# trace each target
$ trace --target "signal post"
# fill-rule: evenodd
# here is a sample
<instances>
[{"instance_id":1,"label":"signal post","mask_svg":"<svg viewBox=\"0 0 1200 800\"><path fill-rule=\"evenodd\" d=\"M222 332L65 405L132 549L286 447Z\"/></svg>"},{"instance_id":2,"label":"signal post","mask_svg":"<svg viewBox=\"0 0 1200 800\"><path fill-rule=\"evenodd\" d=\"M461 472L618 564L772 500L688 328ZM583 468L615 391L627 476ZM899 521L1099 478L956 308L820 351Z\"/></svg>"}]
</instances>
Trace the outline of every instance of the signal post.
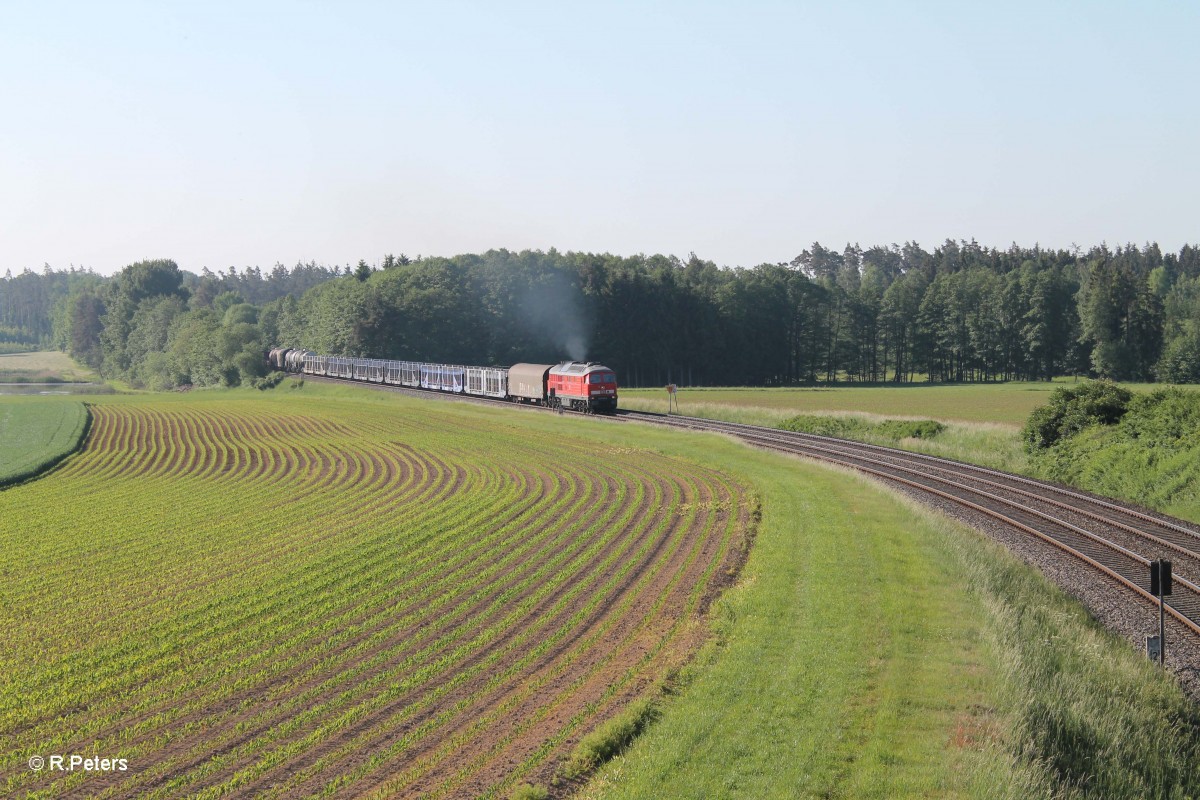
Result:
<instances>
[{"instance_id":1,"label":"signal post","mask_svg":"<svg viewBox=\"0 0 1200 800\"><path fill-rule=\"evenodd\" d=\"M1172 566L1169 560L1160 559L1150 562L1151 594L1156 596L1159 601L1159 628L1157 637L1153 636L1147 637L1147 644L1148 654L1152 660L1156 660L1165 668L1166 645L1165 640L1165 596L1172 594Z\"/></svg>"}]
</instances>

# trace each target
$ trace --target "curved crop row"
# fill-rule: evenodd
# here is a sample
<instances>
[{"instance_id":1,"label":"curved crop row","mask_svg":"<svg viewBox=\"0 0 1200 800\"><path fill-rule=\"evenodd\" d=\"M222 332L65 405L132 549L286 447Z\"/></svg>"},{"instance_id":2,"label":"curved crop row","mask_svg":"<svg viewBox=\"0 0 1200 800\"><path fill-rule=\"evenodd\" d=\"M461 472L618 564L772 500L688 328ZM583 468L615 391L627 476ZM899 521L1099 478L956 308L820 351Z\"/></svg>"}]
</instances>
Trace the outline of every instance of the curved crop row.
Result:
<instances>
[{"instance_id":1,"label":"curved crop row","mask_svg":"<svg viewBox=\"0 0 1200 800\"><path fill-rule=\"evenodd\" d=\"M0 738L14 743L0 760L0 792L7 796L294 797L330 793L389 796L487 794L522 780L545 779L567 748L685 656L695 642L693 620L731 562L731 544L748 522L742 490L715 472L648 452L607 453L565 436L505 434L471 417L446 419L447 410L414 404L399 415L377 405L312 401L208 402L190 399L98 404L90 444L49 479L0 495L0 551L9 553L0 605ZM79 752L128 759L128 771L115 774L32 772L22 766L31 755Z\"/></svg>"}]
</instances>

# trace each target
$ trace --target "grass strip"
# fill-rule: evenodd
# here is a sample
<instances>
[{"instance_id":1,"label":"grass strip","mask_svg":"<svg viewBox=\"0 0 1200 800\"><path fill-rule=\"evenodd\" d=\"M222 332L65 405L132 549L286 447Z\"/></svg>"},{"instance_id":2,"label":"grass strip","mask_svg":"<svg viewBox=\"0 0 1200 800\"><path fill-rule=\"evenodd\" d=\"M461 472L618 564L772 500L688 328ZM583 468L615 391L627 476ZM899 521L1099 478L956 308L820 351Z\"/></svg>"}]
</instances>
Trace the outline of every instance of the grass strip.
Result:
<instances>
[{"instance_id":1,"label":"grass strip","mask_svg":"<svg viewBox=\"0 0 1200 800\"><path fill-rule=\"evenodd\" d=\"M889 493L852 474L691 437L704 443L683 446L753 480L764 496L763 523L740 584L714 605L716 637L684 674L681 696L661 704L661 719L598 773L579 795L587 800L646 797L1053 797L1076 798L1192 797L1200 770L1200 718L1176 685L1042 577L981 535Z\"/></svg>"},{"instance_id":2,"label":"grass strip","mask_svg":"<svg viewBox=\"0 0 1200 800\"><path fill-rule=\"evenodd\" d=\"M7 398L0 402L0 488L11 486L31 480L51 469L78 450L86 439L91 425L91 416L85 404L74 401L57 401L38 397L36 401L24 398Z\"/></svg>"}]
</instances>

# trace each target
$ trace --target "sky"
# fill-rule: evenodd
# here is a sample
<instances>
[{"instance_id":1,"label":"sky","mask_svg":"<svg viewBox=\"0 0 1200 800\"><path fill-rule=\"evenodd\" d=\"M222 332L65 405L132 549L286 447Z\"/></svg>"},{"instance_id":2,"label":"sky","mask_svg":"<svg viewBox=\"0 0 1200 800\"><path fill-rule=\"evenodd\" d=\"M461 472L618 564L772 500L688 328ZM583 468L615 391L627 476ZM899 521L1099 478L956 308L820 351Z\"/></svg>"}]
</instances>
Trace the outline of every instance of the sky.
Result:
<instances>
[{"instance_id":1,"label":"sky","mask_svg":"<svg viewBox=\"0 0 1200 800\"><path fill-rule=\"evenodd\" d=\"M1191 2L588 2L27 2L0 0L0 269L89 267L106 275L140 259L171 258L187 270L380 262L385 254L448 255L498 248L698 256L728 267L790 260L816 240L829 247L916 242L930 249L949 239L1053 248L1157 241L1167 251L1198 241L1196 187L1200 185L1200 4Z\"/></svg>"}]
</instances>

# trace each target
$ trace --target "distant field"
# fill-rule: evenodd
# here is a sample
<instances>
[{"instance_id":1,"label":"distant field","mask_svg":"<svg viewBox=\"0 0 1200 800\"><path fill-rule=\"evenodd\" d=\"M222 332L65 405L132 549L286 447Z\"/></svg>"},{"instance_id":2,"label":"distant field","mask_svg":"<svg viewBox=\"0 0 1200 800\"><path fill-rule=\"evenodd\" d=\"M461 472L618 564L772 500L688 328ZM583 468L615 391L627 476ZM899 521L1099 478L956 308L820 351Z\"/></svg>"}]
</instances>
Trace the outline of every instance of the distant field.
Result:
<instances>
[{"instance_id":1,"label":"distant field","mask_svg":"<svg viewBox=\"0 0 1200 800\"><path fill-rule=\"evenodd\" d=\"M986 422L1020 426L1034 408L1044 403L1057 383L1006 383L970 385L934 385L918 384L896 387L830 387L774 389L714 388L681 388L677 396L682 413L688 414L707 405L763 409L783 416L805 413L860 412L892 417L930 418L943 421ZM626 407L666 411L666 395L663 389L623 389L620 396Z\"/></svg>"},{"instance_id":2,"label":"distant field","mask_svg":"<svg viewBox=\"0 0 1200 800\"><path fill-rule=\"evenodd\" d=\"M0 486L29 477L61 459L63 455L75 449L84 433L86 422L86 410L82 403L55 398L0 398Z\"/></svg>"},{"instance_id":3,"label":"distant field","mask_svg":"<svg viewBox=\"0 0 1200 800\"><path fill-rule=\"evenodd\" d=\"M9 382L52 382L57 381L74 382L95 380L95 372L78 365L66 354L56 351L39 351L37 352L4 354L0 355L0 383Z\"/></svg>"},{"instance_id":4,"label":"distant field","mask_svg":"<svg viewBox=\"0 0 1200 800\"><path fill-rule=\"evenodd\" d=\"M860 415L874 422L889 419L933 419L946 423L946 430L932 439L886 440L868 436L864 441L937 455L1019 473L1031 473L1032 469L1018 434L1032 410L1046 402L1054 388L1072 382L1061 378L1052 383L1019 383L959 385L915 385L900 387L849 387L776 389L708 388L679 389L679 414L774 427L797 415ZM666 392L661 389L622 389L621 404L626 409L666 413L667 407ZM1159 384L1123 384L1138 393L1163 387ZM1182 387L1193 391L1200 387Z\"/></svg>"},{"instance_id":5,"label":"distant field","mask_svg":"<svg viewBox=\"0 0 1200 800\"><path fill-rule=\"evenodd\" d=\"M1021 426L1034 408L1045 403L1053 390L1071 379L1058 379L1054 382L1019 382L994 384L940 385L915 384L906 386L830 387L774 389L734 388L681 388L677 396L682 413L703 416L706 407L731 407L749 411L759 410L767 417L782 419L797 414L860 412L896 418L925 418L954 422L974 422ZM621 389L621 400L624 407L650 411L667 411L667 395L663 389ZM1135 391L1150 391L1161 386L1153 384L1124 384Z\"/></svg>"},{"instance_id":6,"label":"distant field","mask_svg":"<svg viewBox=\"0 0 1200 800\"><path fill-rule=\"evenodd\" d=\"M731 575L750 525L750 506L743 486L722 472L635 446L597 446L573 436L573 429L601 421L547 417L553 430L515 429L458 405L393 398L313 397L306 391L108 398L95 406L93 434L86 449L50 478L0 492L0 742L0 795L218 796L297 797L336 791L351 795L450 797L505 794L518 779L546 782L574 742L676 668L700 641L699 612ZM79 752L128 759L128 771L111 774L35 772L24 766L31 755Z\"/></svg>"}]
</instances>

